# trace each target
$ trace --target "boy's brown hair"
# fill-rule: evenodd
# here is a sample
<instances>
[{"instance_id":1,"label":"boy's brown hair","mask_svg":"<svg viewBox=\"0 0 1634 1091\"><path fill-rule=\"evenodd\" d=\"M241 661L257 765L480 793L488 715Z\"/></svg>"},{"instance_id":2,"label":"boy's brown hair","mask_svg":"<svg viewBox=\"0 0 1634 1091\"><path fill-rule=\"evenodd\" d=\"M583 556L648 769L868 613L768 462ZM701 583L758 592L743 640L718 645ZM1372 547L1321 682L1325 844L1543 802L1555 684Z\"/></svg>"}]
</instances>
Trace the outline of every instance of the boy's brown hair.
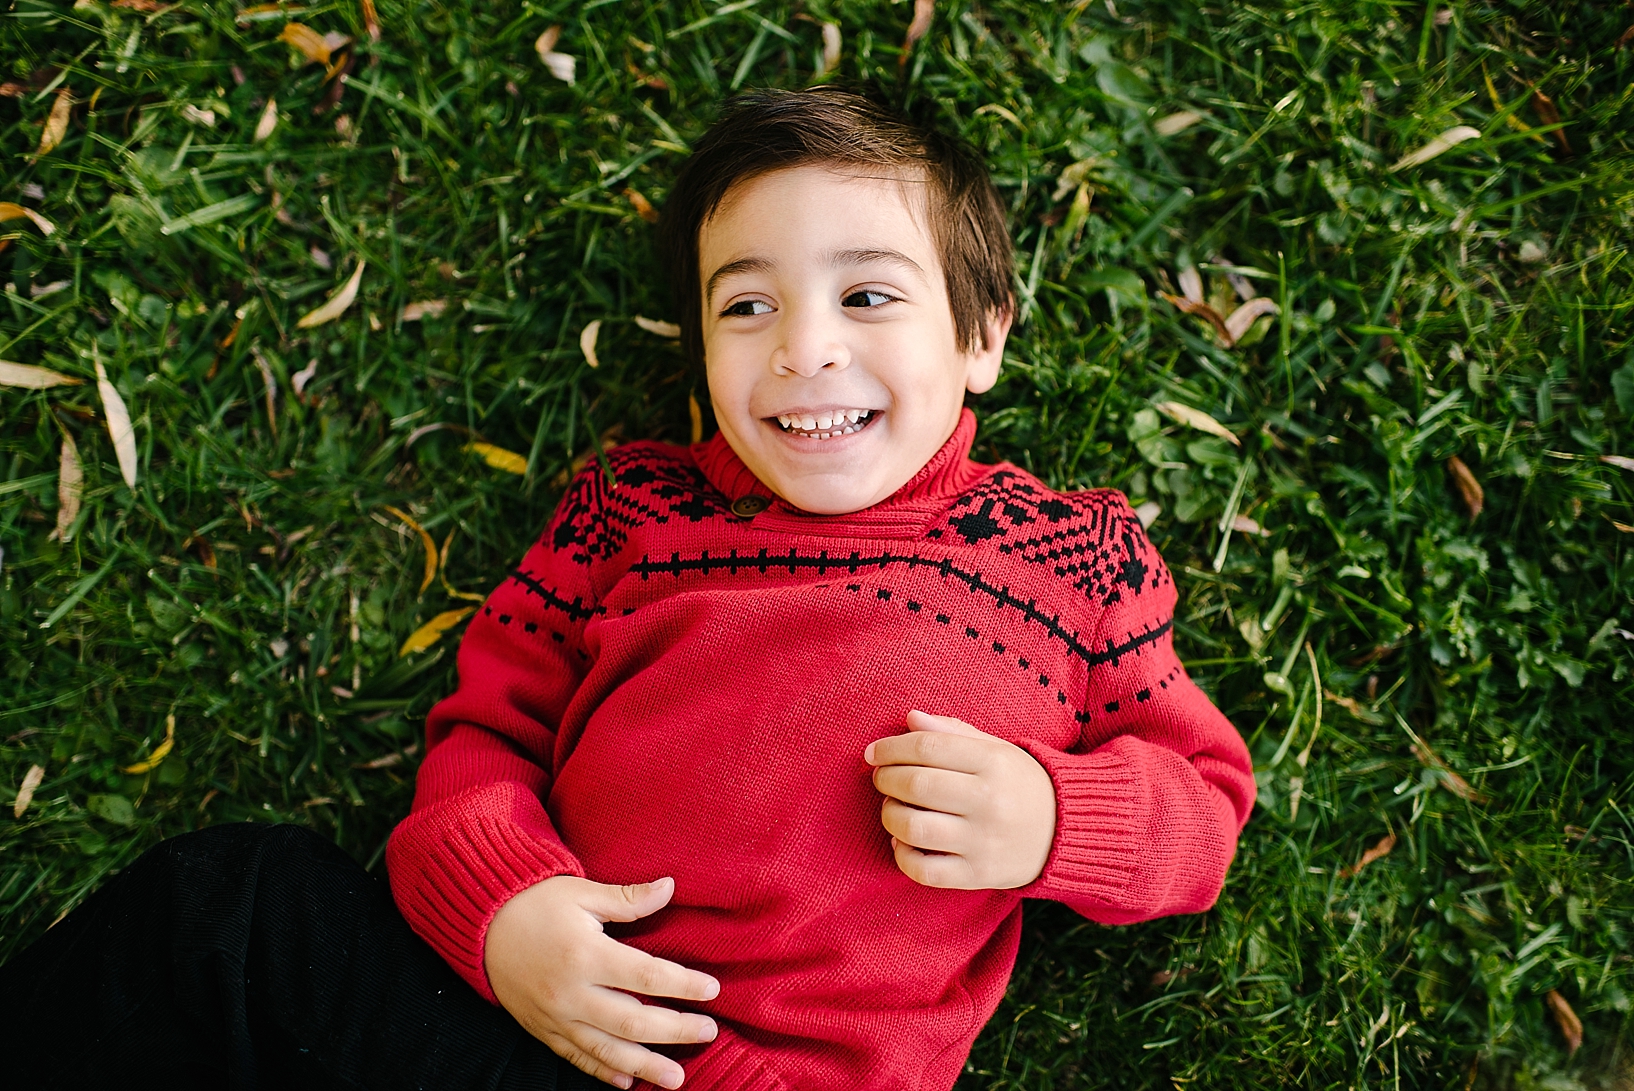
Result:
<instances>
[{"instance_id":1,"label":"boy's brown hair","mask_svg":"<svg viewBox=\"0 0 1634 1091\"><path fill-rule=\"evenodd\" d=\"M661 240L678 306L683 348L696 365L704 360L698 234L733 186L776 170L814 165L890 171L925 180L930 231L944 270L957 343L964 352L987 347L984 321L990 314L1011 312L1012 245L1002 204L980 156L964 143L913 121L866 94L832 85L798 90L758 90L735 97L697 144L680 172L665 204Z\"/></svg>"}]
</instances>

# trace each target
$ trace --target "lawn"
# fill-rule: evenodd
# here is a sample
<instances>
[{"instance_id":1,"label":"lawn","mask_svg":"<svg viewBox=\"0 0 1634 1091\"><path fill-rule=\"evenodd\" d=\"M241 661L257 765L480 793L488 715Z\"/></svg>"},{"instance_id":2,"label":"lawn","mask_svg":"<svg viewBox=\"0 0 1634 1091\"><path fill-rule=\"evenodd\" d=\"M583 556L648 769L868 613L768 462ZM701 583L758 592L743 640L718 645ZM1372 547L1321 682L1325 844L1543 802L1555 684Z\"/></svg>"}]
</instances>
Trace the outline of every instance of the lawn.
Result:
<instances>
[{"instance_id":1,"label":"lawn","mask_svg":"<svg viewBox=\"0 0 1634 1091\"><path fill-rule=\"evenodd\" d=\"M0 360L50 369L79 383L0 392L0 959L20 948L156 839L211 823L250 820L310 824L378 871L387 832L408 807L424 712L450 686L458 630L404 655L411 634L492 587L547 519L569 471L618 441L709 431L708 393L659 324L676 316L655 262L653 223L687 147L734 88L865 78L985 151L1012 214L1021 316L998 389L978 399L980 457L1015 460L1059 487L1118 486L1142 505L1182 592L1176 640L1194 675L1250 741L1261 791L1220 904L1210 913L1115 930L1033 903L1012 990L974 1050L960 1088L1626 1088L1634 1086L1634 261L1634 8L1608 3L1140 3L942 2L915 43L906 0L523 2L366 0L238 7L220 0L14 0L0 21L0 143L8 170L0 183Z\"/></svg>"}]
</instances>

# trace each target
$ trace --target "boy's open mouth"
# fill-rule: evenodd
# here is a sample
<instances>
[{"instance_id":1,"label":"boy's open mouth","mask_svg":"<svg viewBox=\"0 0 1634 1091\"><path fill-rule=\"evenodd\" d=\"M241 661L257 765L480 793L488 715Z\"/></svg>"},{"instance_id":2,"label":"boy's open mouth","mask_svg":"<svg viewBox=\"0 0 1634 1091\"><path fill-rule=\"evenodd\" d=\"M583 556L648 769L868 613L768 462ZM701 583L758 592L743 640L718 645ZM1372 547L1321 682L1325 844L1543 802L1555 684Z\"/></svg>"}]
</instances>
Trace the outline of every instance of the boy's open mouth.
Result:
<instances>
[{"instance_id":1,"label":"boy's open mouth","mask_svg":"<svg viewBox=\"0 0 1634 1091\"><path fill-rule=\"evenodd\" d=\"M775 418L784 433L819 440L825 440L855 433L868 426L877 415L877 411L866 409L843 409L810 414L780 414Z\"/></svg>"}]
</instances>

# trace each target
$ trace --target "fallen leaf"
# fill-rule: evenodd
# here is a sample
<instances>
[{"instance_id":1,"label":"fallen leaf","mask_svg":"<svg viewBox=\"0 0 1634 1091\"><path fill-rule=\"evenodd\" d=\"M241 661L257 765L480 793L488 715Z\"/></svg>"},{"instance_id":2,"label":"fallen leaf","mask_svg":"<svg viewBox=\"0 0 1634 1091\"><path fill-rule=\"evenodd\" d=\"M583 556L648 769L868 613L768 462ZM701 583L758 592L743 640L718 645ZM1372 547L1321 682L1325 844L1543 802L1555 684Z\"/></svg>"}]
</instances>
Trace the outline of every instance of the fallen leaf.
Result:
<instances>
[{"instance_id":1,"label":"fallen leaf","mask_svg":"<svg viewBox=\"0 0 1634 1091\"><path fill-rule=\"evenodd\" d=\"M362 0L362 9L367 33L372 44L381 41L382 29L374 0Z\"/></svg>"},{"instance_id":2,"label":"fallen leaf","mask_svg":"<svg viewBox=\"0 0 1634 1091\"><path fill-rule=\"evenodd\" d=\"M519 454L486 442L474 441L465 445L464 450L478 454L491 467L522 476L526 472L527 460Z\"/></svg>"},{"instance_id":3,"label":"fallen leaf","mask_svg":"<svg viewBox=\"0 0 1634 1091\"><path fill-rule=\"evenodd\" d=\"M648 223L657 223L659 219L659 213L645 196L633 188L625 188L624 194L641 218Z\"/></svg>"},{"instance_id":4,"label":"fallen leaf","mask_svg":"<svg viewBox=\"0 0 1634 1091\"><path fill-rule=\"evenodd\" d=\"M557 52L553 49L561 34L561 26L552 26L542 33L535 43L536 52L551 74L562 81L572 85L575 79L576 60L573 56Z\"/></svg>"},{"instance_id":5,"label":"fallen leaf","mask_svg":"<svg viewBox=\"0 0 1634 1091\"><path fill-rule=\"evenodd\" d=\"M695 395L689 391L688 400L688 405L690 424L690 441L693 445L702 441L703 424L701 407Z\"/></svg>"},{"instance_id":6,"label":"fallen leaf","mask_svg":"<svg viewBox=\"0 0 1634 1091\"><path fill-rule=\"evenodd\" d=\"M599 367L599 360L596 350L597 342L602 322L598 319L590 322L582 329L579 341L581 350L589 366L594 369Z\"/></svg>"},{"instance_id":7,"label":"fallen leaf","mask_svg":"<svg viewBox=\"0 0 1634 1091\"><path fill-rule=\"evenodd\" d=\"M291 376L291 386L298 397L302 395L306 386L315 378L318 365L318 357L313 357L305 367Z\"/></svg>"},{"instance_id":8,"label":"fallen leaf","mask_svg":"<svg viewBox=\"0 0 1634 1091\"><path fill-rule=\"evenodd\" d=\"M915 0L914 12L906 36L899 60L899 67L905 66L909 55L915 43L925 36L930 27L934 12L934 0Z\"/></svg>"},{"instance_id":9,"label":"fallen leaf","mask_svg":"<svg viewBox=\"0 0 1634 1091\"><path fill-rule=\"evenodd\" d=\"M1450 128L1434 138L1422 147L1404 156L1388 169L1393 172L1420 165L1444 153L1459 144L1470 139L1480 137L1480 131L1470 126L1462 125Z\"/></svg>"},{"instance_id":10,"label":"fallen leaf","mask_svg":"<svg viewBox=\"0 0 1634 1091\"><path fill-rule=\"evenodd\" d=\"M1619 531L1625 533L1634 533L1634 525L1626 524L1619 522L1615 520L1611 520L1613 527Z\"/></svg>"},{"instance_id":11,"label":"fallen leaf","mask_svg":"<svg viewBox=\"0 0 1634 1091\"><path fill-rule=\"evenodd\" d=\"M418 534L425 552L423 579L417 594L423 595L436 577L438 566L438 554L434 541L429 533L419 522L406 512L392 505L384 505L384 509L393 515Z\"/></svg>"},{"instance_id":12,"label":"fallen leaf","mask_svg":"<svg viewBox=\"0 0 1634 1091\"><path fill-rule=\"evenodd\" d=\"M159 765L173 749L175 738L175 727L176 723L174 714L167 715L165 737L146 759L129 766L123 767L122 772L132 775L141 775L149 772Z\"/></svg>"},{"instance_id":13,"label":"fallen leaf","mask_svg":"<svg viewBox=\"0 0 1634 1091\"><path fill-rule=\"evenodd\" d=\"M1601 455L1599 460L1605 463L1625 470L1634 471L1634 459L1626 456L1614 455Z\"/></svg>"},{"instance_id":14,"label":"fallen leaf","mask_svg":"<svg viewBox=\"0 0 1634 1091\"><path fill-rule=\"evenodd\" d=\"M29 806L36 791L42 782L45 770L43 766L33 763L27 771L21 784L13 805L14 818L21 818Z\"/></svg>"},{"instance_id":15,"label":"fallen leaf","mask_svg":"<svg viewBox=\"0 0 1634 1091\"><path fill-rule=\"evenodd\" d=\"M65 429L61 446L59 476L57 491L59 506L56 517L56 526L54 537L65 544L71 540L72 529L81 509L83 486L83 470L75 442Z\"/></svg>"},{"instance_id":16,"label":"fallen leaf","mask_svg":"<svg viewBox=\"0 0 1634 1091\"><path fill-rule=\"evenodd\" d=\"M44 389L65 385L80 385L83 381L48 368L0 360L0 386L4 386L27 389Z\"/></svg>"},{"instance_id":17,"label":"fallen leaf","mask_svg":"<svg viewBox=\"0 0 1634 1091\"><path fill-rule=\"evenodd\" d=\"M1631 25L1619 38L1613 49L1620 49L1634 45L1634 25Z\"/></svg>"},{"instance_id":18,"label":"fallen leaf","mask_svg":"<svg viewBox=\"0 0 1634 1091\"><path fill-rule=\"evenodd\" d=\"M254 130L252 142L257 143L264 141L272 134L276 127L278 120L277 104L276 99L269 98Z\"/></svg>"},{"instance_id":19,"label":"fallen leaf","mask_svg":"<svg viewBox=\"0 0 1634 1091\"><path fill-rule=\"evenodd\" d=\"M456 589L449 583L447 576L449 549L458 527L450 530L439 551L439 578L445 592L452 597L469 601L482 602L486 601L486 596L478 593L467 592Z\"/></svg>"},{"instance_id":20,"label":"fallen leaf","mask_svg":"<svg viewBox=\"0 0 1634 1091\"><path fill-rule=\"evenodd\" d=\"M1183 425L1224 438L1235 445L1240 446L1240 441L1236 435L1205 412L1179 402L1163 401L1154 404L1155 408Z\"/></svg>"},{"instance_id":21,"label":"fallen leaf","mask_svg":"<svg viewBox=\"0 0 1634 1091\"><path fill-rule=\"evenodd\" d=\"M1160 505L1153 501L1147 501L1135 508L1134 513L1144 529L1149 529L1161 513L1162 509Z\"/></svg>"},{"instance_id":22,"label":"fallen leaf","mask_svg":"<svg viewBox=\"0 0 1634 1091\"><path fill-rule=\"evenodd\" d=\"M1551 98L1534 87L1532 89L1534 105L1540 119L1545 125L1552 126L1561 125L1561 116L1557 107ZM1563 128L1556 128L1551 135L1559 142L1565 154L1571 154L1571 148Z\"/></svg>"},{"instance_id":23,"label":"fallen leaf","mask_svg":"<svg viewBox=\"0 0 1634 1091\"><path fill-rule=\"evenodd\" d=\"M1339 879L1348 879L1353 877L1370 864L1388 855L1393 849L1397 843L1397 836L1392 832L1386 835L1371 847L1366 850L1355 864L1347 866L1339 872Z\"/></svg>"},{"instance_id":24,"label":"fallen leaf","mask_svg":"<svg viewBox=\"0 0 1634 1091\"><path fill-rule=\"evenodd\" d=\"M181 112L184 119L207 128L215 128L217 117L213 110L201 109L191 104L185 104Z\"/></svg>"},{"instance_id":25,"label":"fallen leaf","mask_svg":"<svg viewBox=\"0 0 1634 1091\"><path fill-rule=\"evenodd\" d=\"M275 377L270 365L257 344L251 347L251 355L263 379L264 395L270 429L275 438L278 431L276 405L278 392Z\"/></svg>"},{"instance_id":26,"label":"fallen leaf","mask_svg":"<svg viewBox=\"0 0 1634 1091\"><path fill-rule=\"evenodd\" d=\"M1485 803L1485 798L1422 741L1415 740L1410 746L1414 755L1425 766L1438 770L1442 774L1444 786L1456 796L1472 803Z\"/></svg>"},{"instance_id":27,"label":"fallen leaf","mask_svg":"<svg viewBox=\"0 0 1634 1091\"><path fill-rule=\"evenodd\" d=\"M412 445L425 435L444 430L450 430L469 435L475 435L471 430L462 425L446 422L435 422L415 428L405 440L405 447Z\"/></svg>"},{"instance_id":28,"label":"fallen leaf","mask_svg":"<svg viewBox=\"0 0 1634 1091\"><path fill-rule=\"evenodd\" d=\"M107 376L99 355L94 355L98 391L103 405L105 421L112 441L123 478L128 487L134 489L137 480L138 460L133 425L127 408L121 396Z\"/></svg>"},{"instance_id":29,"label":"fallen leaf","mask_svg":"<svg viewBox=\"0 0 1634 1091\"><path fill-rule=\"evenodd\" d=\"M333 32L322 34L303 24L292 22L286 25L278 38L298 51L310 63L322 64L327 68L332 64L335 54L353 41L349 36Z\"/></svg>"},{"instance_id":30,"label":"fallen leaf","mask_svg":"<svg viewBox=\"0 0 1634 1091\"><path fill-rule=\"evenodd\" d=\"M366 762L354 763L352 767L357 769L374 770L396 767L401 764L405 756L412 756L417 753L419 748L417 743L412 743L399 752L394 752Z\"/></svg>"},{"instance_id":31,"label":"fallen leaf","mask_svg":"<svg viewBox=\"0 0 1634 1091\"><path fill-rule=\"evenodd\" d=\"M1447 468L1452 475L1456 486L1468 510L1472 521L1479 516L1484 506L1484 490L1474 474L1464 462L1455 455L1448 459Z\"/></svg>"},{"instance_id":32,"label":"fallen leaf","mask_svg":"<svg viewBox=\"0 0 1634 1091\"><path fill-rule=\"evenodd\" d=\"M1232 340L1224 319L1214 308L1203 302L1190 299L1184 296L1176 296L1166 292L1159 292L1160 296L1183 312L1205 319L1213 326L1223 342L1230 344Z\"/></svg>"},{"instance_id":33,"label":"fallen leaf","mask_svg":"<svg viewBox=\"0 0 1634 1091\"><path fill-rule=\"evenodd\" d=\"M297 323L297 328L304 329L311 328L331 321L337 318L349 308L355 299L366 262L360 258L357 265L348 281L324 304L301 318Z\"/></svg>"},{"instance_id":34,"label":"fallen leaf","mask_svg":"<svg viewBox=\"0 0 1634 1091\"><path fill-rule=\"evenodd\" d=\"M1569 1054L1575 1053L1582 1045L1583 1029L1579 1018L1564 997L1555 988L1546 992L1546 1001L1568 1046Z\"/></svg>"},{"instance_id":35,"label":"fallen leaf","mask_svg":"<svg viewBox=\"0 0 1634 1091\"><path fill-rule=\"evenodd\" d=\"M1160 136L1171 136L1183 131L1203 119L1206 115L1196 111L1188 110L1182 110L1159 119L1153 123L1153 129Z\"/></svg>"},{"instance_id":36,"label":"fallen leaf","mask_svg":"<svg viewBox=\"0 0 1634 1091\"><path fill-rule=\"evenodd\" d=\"M447 299L432 299L411 302L404 307L400 317L401 322L410 322L419 321L425 318L441 318L447 306Z\"/></svg>"},{"instance_id":37,"label":"fallen leaf","mask_svg":"<svg viewBox=\"0 0 1634 1091\"><path fill-rule=\"evenodd\" d=\"M650 319L640 315L636 315L633 320L638 327L657 336L669 339L678 339L681 335L681 329L677 324L659 320Z\"/></svg>"},{"instance_id":38,"label":"fallen leaf","mask_svg":"<svg viewBox=\"0 0 1634 1091\"><path fill-rule=\"evenodd\" d=\"M123 9L139 11L147 13L159 12L165 10L166 6L154 0L112 0L111 7L118 9Z\"/></svg>"},{"instance_id":39,"label":"fallen leaf","mask_svg":"<svg viewBox=\"0 0 1634 1091\"><path fill-rule=\"evenodd\" d=\"M55 228L53 223L37 212L24 206L9 202L0 202L0 222L21 218L26 218L33 222L43 235L48 236L54 233Z\"/></svg>"},{"instance_id":40,"label":"fallen leaf","mask_svg":"<svg viewBox=\"0 0 1634 1091\"><path fill-rule=\"evenodd\" d=\"M1263 537L1270 537L1270 532L1262 527L1257 521L1250 517L1238 514L1233 521L1232 528L1235 532Z\"/></svg>"},{"instance_id":41,"label":"fallen leaf","mask_svg":"<svg viewBox=\"0 0 1634 1091\"><path fill-rule=\"evenodd\" d=\"M1263 315L1277 314L1280 310L1276 303L1268 297L1256 297L1250 299L1227 316L1225 323L1228 339L1227 347L1232 347L1245 335L1256 320Z\"/></svg>"},{"instance_id":42,"label":"fallen leaf","mask_svg":"<svg viewBox=\"0 0 1634 1091\"><path fill-rule=\"evenodd\" d=\"M835 70L841 58L842 38L841 29L837 23L825 22L821 29L823 44L821 64L818 75L824 75Z\"/></svg>"},{"instance_id":43,"label":"fallen leaf","mask_svg":"<svg viewBox=\"0 0 1634 1091\"><path fill-rule=\"evenodd\" d=\"M1177 281L1181 290L1181 294L1188 300L1194 303L1204 303L1203 285L1200 274L1194 265L1188 264L1177 272Z\"/></svg>"},{"instance_id":44,"label":"fallen leaf","mask_svg":"<svg viewBox=\"0 0 1634 1091\"><path fill-rule=\"evenodd\" d=\"M212 546L203 536L196 533L185 540L182 546L184 550L188 548L195 548L199 554L201 562L209 569L216 570L218 566L216 556Z\"/></svg>"},{"instance_id":45,"label":"fallen leaf","mask_svg":"<svg viewBox=\"0 0 1634 1091\"><path fill-rule=\"evenodd\" d=\"M1081 187L1087 182L1089 174L1099 161L1093 156L1082 160L1076 161L1065 168L1057 179L1057 184L1052 197L1052 203L1061 201L1067 194Z\"/></svg>"},{"instance_id":46,"label":"fallen leaf","mask_svg":"<svg viewBox=\"0 0 1634 1091\"><path fill-rule=\"evenodd\" d=\"M475 611L476 606L461 608L440 613L413 632L402 645L399 653L400 657L425 650L439 641L444 634Z\"/></svg>"},{"instance_id":47,"label":"fallen leaf","mask_svg":"<svg viewBox=\"0 0 1634 1091\"><path fill-rule=\"evenodd\" d=\"M60 144L67 132L73 100L70 88L64 84L58 91L42 131L34 159L38 160L48 154Z\"/></svg>"}]
</instances>

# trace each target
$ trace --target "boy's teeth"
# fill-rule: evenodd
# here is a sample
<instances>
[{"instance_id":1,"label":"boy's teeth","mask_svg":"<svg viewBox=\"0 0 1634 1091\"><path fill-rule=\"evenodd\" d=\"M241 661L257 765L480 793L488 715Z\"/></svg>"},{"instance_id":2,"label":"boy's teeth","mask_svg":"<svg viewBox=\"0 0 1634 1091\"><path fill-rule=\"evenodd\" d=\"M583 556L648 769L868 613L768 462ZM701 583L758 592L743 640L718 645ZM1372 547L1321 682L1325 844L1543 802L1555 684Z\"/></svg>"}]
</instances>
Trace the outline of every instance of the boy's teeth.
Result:
<instances>
[{"instance_id":1,"label":"boy's teeth","mask_svg":"<svg viewBox=\"0 0 1634 1091\"><path fill-rule=\"evenodd\" d=\"M833 423L833 417L830 415L822 415L817 417L816 422L816 427L820 429L829 429Z\"/></svg>"},{"instance_id":2,"label":"boy's teeth","mask_svg":"<svg viewBox=\"0 0 1634 1091\"><path fill-rule=\"evenodd\" d=\"M811 431L815 429L817 425L815 417L807 415L800 418L800 426L802 430Z\"/></svg>"},{"instance_id":3,"label":"boy's teeth","mask_svg":"<svg viewBox=\"0 0 1634 1091\"><path fill-rule=\"evenodd\" d=\"M873 414L873 410L857 409L846 409L819 415L780 414L776 418L782 428L790 432L802 433L808 438L821 440L846 435L860 430Z\"/></svg>"},{"instance_id":4,"label":"boy's teeth","mask_svg":"<svg viewBox=\"0 0 1634 1091\"><path fill-rule=\"evenodd\" d=\"M793 422L793 418L785 414L777 417L780 425L786 429L790 427Z\"/></svg>"}]
</instances>

